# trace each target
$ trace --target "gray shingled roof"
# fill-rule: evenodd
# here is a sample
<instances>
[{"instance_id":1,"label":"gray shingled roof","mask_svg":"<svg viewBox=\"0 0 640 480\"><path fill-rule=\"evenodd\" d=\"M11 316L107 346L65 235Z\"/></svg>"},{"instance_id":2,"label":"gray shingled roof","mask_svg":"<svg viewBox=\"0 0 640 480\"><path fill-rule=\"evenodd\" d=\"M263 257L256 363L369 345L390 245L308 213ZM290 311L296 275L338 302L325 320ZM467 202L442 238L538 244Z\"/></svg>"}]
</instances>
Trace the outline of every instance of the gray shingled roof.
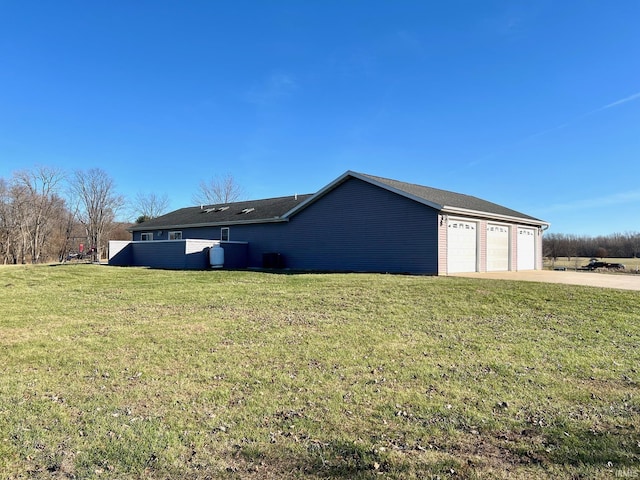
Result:
<instances>
[{"instance_id":1,"label":"gray shingled roof","mask_svg":"<svg viewBox=\"0 0 640 480\"><path fill-rule=\"evenodd\" d=\"M486 216L505 217L527 220L537 224L545 224L545 222L534 217L473 196L438 189L355 172L347 172L315 194L309 194L258 200L250 200L225 204L211 205L183 208L132 227L130 231L198 226L231 225L241 223L260 223L281 221L303 209L329 192L350 177L358 178L394 192L425 203L445 213L481 213Z\"/></svg>"},{"instance_id":2,"label":"gray shingled roof","mask_svg":"<svg viewBox=\"0 0 640 480\"><path fill-rule=\"evenodd\" d=\"M129 231L139 231L151 229L224 224L227 225L241 223L261 223L280 220L284 214L311 197L311 194L300 195L257 200L250 200L225 204L209 205L183 208L132 227Z\"/></svg>"},{"instance_id":3,"label":"gray shingled roof","mask_svg":"<svg viewBox=\"0 0 640 480\"><path fill-rule=\"evenodd\" d=\"M445 211L449 208L473 211L496 215L530 220L540 223L546 223L536 218L491 202L472 196L415 184L408 183L380 177L359 173L358 175L374 181L388 186L394 189L437 205Z\"/></svg>"}]
</instances>

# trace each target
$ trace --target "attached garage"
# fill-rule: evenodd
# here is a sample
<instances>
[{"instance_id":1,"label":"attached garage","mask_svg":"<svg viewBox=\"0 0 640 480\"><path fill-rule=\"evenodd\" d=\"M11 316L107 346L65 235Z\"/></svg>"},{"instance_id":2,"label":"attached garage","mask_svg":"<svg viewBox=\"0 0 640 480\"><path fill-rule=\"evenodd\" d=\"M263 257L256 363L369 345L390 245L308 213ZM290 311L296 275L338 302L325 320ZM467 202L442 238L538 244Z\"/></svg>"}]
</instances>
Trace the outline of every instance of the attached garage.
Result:
<instances>
[{"instance_id":1,"label":"attached garage","mask_svg":"<svg viewBox=\"0 0 640 480\"><path fill-rule=\"evenodd\" d=\"M517 270L534 270L536 263L536 229L519 227L517 230Z\"/></svg>"},{"instance_id":2,"label":"attached garage","mask_svg":"<svg viewBox=\"0 0 640 480\"><path fill-rule=\"evenodd\" d=\"M449 273L456 273L473 272L477 271L477 223L473 222L457 220L450 220L448 223L447 236L447 269Z\"/></svg>"},{"instance_id":3,"label":"attached garage","mask_svg":"<svg viewBox=\"0 0 640 480\"><path fill-rule=\"evenodd\" d=\"M520 270L542 268L542 235L548 223L512 209L472 196L371 175L348 171L315 193L183 208L132 227L133 240L128 247L114 243L110 264L155 266L161 268L193 268L203 255L202 251L193 253L177 247L178 239L225 243L224 268L271 268L264 256L279 256L278 267L294 270L345 271L449 275L457 273ZM231 249L238 241L244 245L243 263L231 262Z\"/></svg>"},{"instance_id":4,"label":"attached garage","mask_svg":"<svg viewBox=\"0 0 640 480\"><path fill-rule=\"evenodd\" d=\"M487 224L487 236L486 240L487 244L487 271L509 271L509 228L507 225L495 224Z\"/></svg>"}]
</instances>

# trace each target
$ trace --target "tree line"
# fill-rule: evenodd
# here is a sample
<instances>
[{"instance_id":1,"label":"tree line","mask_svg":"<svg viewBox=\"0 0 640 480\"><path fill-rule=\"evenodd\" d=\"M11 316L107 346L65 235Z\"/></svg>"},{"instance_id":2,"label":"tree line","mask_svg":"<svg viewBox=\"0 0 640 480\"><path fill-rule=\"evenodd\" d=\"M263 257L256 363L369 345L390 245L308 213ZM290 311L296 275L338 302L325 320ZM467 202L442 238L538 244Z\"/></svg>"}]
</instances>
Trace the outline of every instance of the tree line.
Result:
<instances>
[{"instance_id":1,"label":"tree line","mask_svg":"<svg viewBox=\"0 0 640 480\"><path fill-rule=\"evenodd\" d=\"M631 232L629 233L616 233L606 236L585 236L555 233L547 234L543 235L543 253L545 257L553 259L561 257L566 257L570 260L576 257L603 258L629 258L640 257L640 232Z\"/></svg>"},{"instance_id":2,"label":"tree line","mask_svg":"<svg viewBox=\"0 0 640 480\"><path fill-rule=\"evenodd\" d=\"M116 192L113 180L102 169L79 170L69 174L59 169L43 166L17 171L8 179L0 178L0 264L39 263L55 259L63 261L75 245L86 247L87 256L97 261L104 248L108 235L117 227L116 216L125 204L124 198Z\"/></svg>"},{"instance_id":3,"label":"tree line","mask_svg":"<svg viewBox=\"0 0 640 480\"><path fill-rule=\"evenodd\" d=\"M169 203L166 195L138 194L132 203L127 203L125 197L117 193L113 179L103 170L96 168L68 173L56 168L38 166L33 168L17 171L8 179L0 178L0 264L37 263L55 260L62 261L71 253L83 253L95 261L106 256L108 239L129 240L131 236L126 229L131 223L116 220L128 208L129 217L140 223L165 213ZM543 255L548 258L568 257L627 258L640 257L640 232L591 237L557 233L546 234L543 238ZM195 203L212 204L237 201L243 194L232 175L228 174L202 183L192 199ZM79 252L81 245L85 252Z\"/></svg>"},{"instance_id":4,"label":"tree line","mask_svg":"<svg viewBox=\"0 0 640 480\"><path fill-rule=\"evenodd\" d=\"M104 170L97 168L69 172L45 166L37 166L32 168L16 171L7 179L0 177L0 264L18 264L63 261L72 253L97 261L107 255L108 239L129 240L131 236L127 229L132 223L116 220L124 216L136 219L135 223L141 223L166 213L169 203L167 195L146 194L140 193L130 202L116 191L115 182ZM225 203L238 200L242 191L231 174L201 183L193 199L197 203Z\"/></svg>"}]
</instances>

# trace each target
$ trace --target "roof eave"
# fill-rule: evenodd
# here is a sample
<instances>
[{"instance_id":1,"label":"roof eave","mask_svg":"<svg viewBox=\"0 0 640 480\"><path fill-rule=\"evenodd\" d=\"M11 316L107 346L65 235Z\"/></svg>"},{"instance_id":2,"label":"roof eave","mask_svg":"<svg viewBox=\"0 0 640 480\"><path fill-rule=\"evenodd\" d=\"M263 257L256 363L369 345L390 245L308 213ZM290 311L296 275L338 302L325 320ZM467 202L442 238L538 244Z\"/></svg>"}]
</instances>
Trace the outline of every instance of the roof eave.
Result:
<instances>
[{"instance_id":1,"label":"roof eave","mask_svg":"<svg viewBox=\"0 0 640 480\"><path fill-rule=\"evenodd\" d=\"M165 230L183 228L208 227L223 226L228 226L248 224L276 223L281 222L286 222L289 220L281 217L275 217L270 219L241 220L231 221L223 221L202 223L180 224L174 224L160 225L148 227L144 227L143 224L135 227L131 227L127 229L130 232L157 230Z\"/></svg>"},{"instance_id":2,"label":"roof eave","mask_svg":"<svg viewBox=\"0 0 640 480\"><path fill-rule=\"evenodd\" d=\"M459 208L459 207L444 206L440 209L443 214L447 214L469 216L487 218L489 219L506 221L539 226L549 226L549 223L538 219L504 215L468 209Z\"/></svg>"},{"instance_id":3,"label":"roof eave","mask_svg":"<svg viewBox=\"0 0 640 480\"><path fill-rule=\"evenodd\" d=\"M327 185L307 199L283 214L282 217L287 219L301 210L305 208L319 199L335 188L346 180L351 172L347 171L339 177Z\"/></svg>"},{"instance_id":4,"label":"roof eave","mask_svg":"<svg viewBox=\"0 0 640 480\"><path fill-rule=\"evenodd\" d=\"M396 188L384 183L360 174L356 172L350 172L354 178L357 178L361 180L389 191L422 204L438 210L441 210L444 206L437 203L415 195L401 189Z\"/></svg>"}]
</instances>

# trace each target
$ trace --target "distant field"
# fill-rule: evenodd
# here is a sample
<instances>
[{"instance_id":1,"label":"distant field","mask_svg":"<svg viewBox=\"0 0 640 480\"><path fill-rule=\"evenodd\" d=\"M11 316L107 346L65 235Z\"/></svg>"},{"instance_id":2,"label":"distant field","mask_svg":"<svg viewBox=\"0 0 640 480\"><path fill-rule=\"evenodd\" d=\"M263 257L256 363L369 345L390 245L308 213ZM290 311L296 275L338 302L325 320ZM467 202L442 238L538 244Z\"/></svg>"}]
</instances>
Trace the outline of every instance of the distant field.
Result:
<instances>
[{"instance_id":1,"label":"distant field","mask_svg":"<svg viewBox=\"0 0 640 480\"><path fill-rule=\"evenodd\" d=\"M544 263L544 268L564 267L572 269L576 269L585 266L589 263L590 257L573 257L569 260L567 257L558 257L555 262L545 258ZM604 258L599 260L610 263L620 263L625 265L625 271L628 273L636 273L640 272L640 258Z\"/></svg>"},{"instance_id":2,"label":"distant field","mask_svg":"<svg viewBox=\"0 0 640 480\"><path fill-rule=\"evenodd\" d=\"M613 478L640 474L640 300L637 292L565 285L476 279L353 274L283 275L251 272L178 272L90 265L0 267L0 478L148 478L363 478Z\"/></svg>"}]
</instances>

